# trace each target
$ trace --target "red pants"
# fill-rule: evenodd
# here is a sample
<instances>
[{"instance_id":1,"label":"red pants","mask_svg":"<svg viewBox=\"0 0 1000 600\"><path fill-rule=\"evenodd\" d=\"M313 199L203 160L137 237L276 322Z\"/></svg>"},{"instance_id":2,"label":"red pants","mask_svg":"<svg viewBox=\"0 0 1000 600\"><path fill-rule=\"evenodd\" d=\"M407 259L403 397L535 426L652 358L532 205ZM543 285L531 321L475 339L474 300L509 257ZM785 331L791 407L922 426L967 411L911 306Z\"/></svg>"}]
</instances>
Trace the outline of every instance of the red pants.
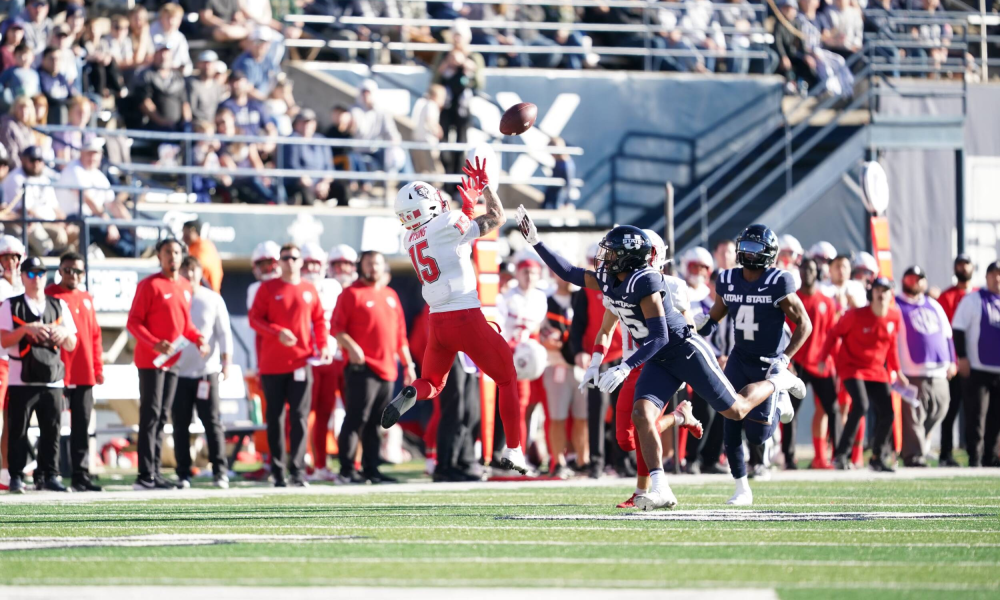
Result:
<instances>
[{"instance_id":1,"label":"red pants","mask_svg":"<svg viewBox=\"0 0 1000 600\"><path fill-rule=\"evenodd\" d=\"M496 382L499 392L499 410L508 447L515 448L521 445L521 424L524 415L518 396L516 371L513 362L513 356L506 341L486 320L479 308L439 313L430 313L429 318L429 334L422 367L422 378L413 383L417 393L417 398L422 400L436 397L443 389L457 352L464 352L487 375Z\"/></svg>"},{"instance_id":2,"label":"red pants","mask_svg":"<svg viewBox=\"0 0 1000 600\"><path fill-rule=\"evenodd\" d=\"M9 456L7 448L8 434L8 424L6 400L8 384L9 364L8 360L0 359L0 410L3 414L2 431L4 432L0 436L5 443L0 448L0 453L4 466L8 463Z\"/></svg>"},{"instance_id":3,"label":"red pants","mask_svg":"<svg viewBox=\"0 0 1000 600\"><path fill-rule=\"evenodd\" d=\"M329 434L328 426L330 418L335 407L338 394L343 398L344 375L345 361L335 361L328 365L312 366L313 379L312 386L312 409L315 413L311 435L314 461L314 465L318 468L327 468L327 442Z\"/></svg>"},{"instance_id":4,"label":"red pants","mask_svg":"<svg viewBox=\"0 0 1000 600\"><path fill-rule=\"evenodd\" d=\"M632 421L632 412L634 401L634 394L636 382L642 370L642 366L632 370L620 389L616 407L616 438L621 448L627 452L636 451L637 472L638 476L649 476L649 469L642 455L641 447L637 444L634 425ZM661 415L662 415L668 405L665 405Z\"/></svg>"}]
</instances>

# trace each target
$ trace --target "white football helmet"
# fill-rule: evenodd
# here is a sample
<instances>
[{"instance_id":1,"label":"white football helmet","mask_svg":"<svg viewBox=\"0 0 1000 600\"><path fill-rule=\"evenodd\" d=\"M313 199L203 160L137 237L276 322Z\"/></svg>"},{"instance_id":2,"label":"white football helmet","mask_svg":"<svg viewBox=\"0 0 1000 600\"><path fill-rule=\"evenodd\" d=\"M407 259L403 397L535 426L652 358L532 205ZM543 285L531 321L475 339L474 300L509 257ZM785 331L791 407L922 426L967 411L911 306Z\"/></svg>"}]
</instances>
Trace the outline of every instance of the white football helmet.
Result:
<instances>
[{"instance_id":1,"label":"white football helmet","mask_svg":"<svg viewBox=\"0 0 1000 600\"><path fill-rule=\"evenodd\" d=\"M258 244L254 249L251 255L252 270L256 278L261 281L265 281L280 276L280 264L276 264L280 257L280 246L274 241L268 240ZM259 267L257 263L267 260L275 261L269 269L263 269Z\"/></svg>"},{"instance_id":2,"label":"white football helmet","mask_svg":"<svg viewBox=\"0 0 1000 600\"><path fill-rule=\"evenodd\" d=\"M682 264L684 275L688 274L689 265L696 264L708 266L710 271L715 269L714 259L709 251L702 247L695 247L688 250L683 256Z\"/></svg>"},{"instance_id":3,"label":"white football helmet","mask_svg":"<svg viewBox=\"0 0 1000 600\"><path fill-rule=\"evenodd\" d=\"M308 242L300 246L303 262L308 262L310 261L319 262L325 265L327 261L327 255L320 245L314 242Z\"/></svg>"},{"instance_id":4,"label":"white football helmet","mask_svg":"<svg viewBox=\"0 0 1000 600\"><path fill-rule=\"evenodd\" d=\"M821 241L814 244L809 250L807 254L809 258L824 260L829 262L837 257L837 250L832 244L826 241Z\"/></svg>"},{"instance_id":5,"label":"white football helmet","mask_svg":"<svg viewBox=\"0 0 1000 600\"><path fill-rule=\"evenodd\" d=\"M513 354L513 359L518 380L526 380L530 381L535 380L542 376L547 365L548 358L546 349L538 342L534 340L528 339L518 344L515 348Z\"/></svg>"},{"instance_id":6,"label":"white football helmet","mask_svg":"<svg viewBox=\"0 0 1000 600\"><path fill-rule=\"evenodd\" d=\"M650 229L643 229L643 232L648 236L652 243L653 248L650 256L649 265L657 271L661 271L668 261L667 254L667 248L665 243L661 237L654 231Z\"/></svg>"},{"instance_id":7,"label":"white football helmet","mask_svg":"<svg viewBox=\"0 0 1000 600\"><path fill-rule=\"evenodd\" d=\"M869 271L874 275L878 274L880 270L878 262L872 254L864 251L861 251L856 254L854 259L852 262L852 270L863 269Z\"/></svg>"},{"instance_id":8,"label":"white football helmet","mask_svg":"<svg viewBox=\"0 0 1000 600\"><path fill-rule=\"evenodd\" d=\"M795 257L800 257L805 253L801 244L794 236L789 234L784 234L779 237L779 252L784 251L791 252Z\"/></svg>"},{"instance_id":9,"label":"white football helmet","mask_svg":"<svg viewBox=\"0 0 1000 600\"><path fill-rule=\"evenodd\" d=\"M338 244L331 249L329 253L328 262L344 262L357 263L359 257L357 252L351 247L345 244Z\"/></svg>"},{"instance_id":10,"label":"white football helmet","mask_svg":"<svg viewBox=\"0 0 1000 600\"><path fill-rule=\"evenodd\" d=\"M26 253L25 247L19 238L9 235L0 236L0 255L11 254L16 254L25 257Z\"/></svg>"},{"instance_id":11,"label":"white football helmet","mask_svg":"<svg viewBox=\"0 0 1000 600\"><path fill-rule=\"evenodd\" d=\"M397 195L394 208L403 226L408 230L418 229L433 218L447 211L450 208L438 189L425 182L417 181L409 184L400 189Z\"/></svg>"}]
</instances>

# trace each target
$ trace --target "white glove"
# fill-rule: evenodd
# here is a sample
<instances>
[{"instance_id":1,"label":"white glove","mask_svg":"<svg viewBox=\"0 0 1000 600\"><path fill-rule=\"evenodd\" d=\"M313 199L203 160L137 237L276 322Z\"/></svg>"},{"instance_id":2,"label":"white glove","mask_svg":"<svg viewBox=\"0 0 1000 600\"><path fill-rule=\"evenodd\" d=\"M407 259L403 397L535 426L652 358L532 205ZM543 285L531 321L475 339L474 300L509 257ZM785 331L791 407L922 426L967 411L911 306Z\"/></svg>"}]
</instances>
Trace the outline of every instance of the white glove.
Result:
<instances>
[{"instance_id":1,"label":"white glove","mask_svg":"<svg viewBox=\"0 0 1000 600\"><path fill-rule=\"evenodd\" d=\"M518 227L528 244L533 246L539 243L537 229L535 225L528 214L523 205L519 205L516 214L516 220Z\"/></svg>"},{"instance_id":2,"label":"white glove","mask_svg":"<svg viewBox=\"0 0 1000 600\"><path fill-rule=\"evenodd\" d=\"M600 378L598 386L599 390L604 393L610 393L620 386L628 376L631 370L629 366L623 362L623 363L610 369L603 374Z\"/></svg>"},{"instance_id":3,"label":"white glove","mask_svg":"<svg viewBox=\"0 0 1000 600\"><path fill-rule=\"evenodd\" d=\"M761 361L770 365L765 378L769 378L788 368L790 361L789 357L785 354L781 354L777 357L773 358L761 357Z\"/></svg>"},{"instance_id":4,"label":"white glove","mask_svg":"<svg viewBox=\"0 0 1000 600\"><path fill-rule=\"evenodd\" d=\"M599 384L600 368L603 362L604 356L603 353L594 352L592 356L591 362L584 375L579 388L583 392L589 383L592 383L594 387L598 387Z\"/></svg>"},{"instance_id":5,"label":"white glove","mask_svg":"<svg viewBox=\"0 0 1000 600\"><path fill-rule=\"evenodd\" d=\"M699 331L707 324L710 319L710 313L702 313L694 317L695 331Z\"/></svg>"}]
</instances>

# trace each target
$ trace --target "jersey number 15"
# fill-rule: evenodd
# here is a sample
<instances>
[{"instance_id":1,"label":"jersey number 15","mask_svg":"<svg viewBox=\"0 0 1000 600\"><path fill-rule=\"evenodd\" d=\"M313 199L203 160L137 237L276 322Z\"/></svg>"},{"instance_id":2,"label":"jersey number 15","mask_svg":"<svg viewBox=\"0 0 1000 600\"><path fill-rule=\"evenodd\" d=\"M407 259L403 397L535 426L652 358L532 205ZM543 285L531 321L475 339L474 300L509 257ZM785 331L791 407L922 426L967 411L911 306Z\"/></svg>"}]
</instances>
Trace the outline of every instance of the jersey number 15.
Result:
<instances>
[{"instance_id":1,"label":"jersey number 15","mask_svg":"<svg viewBox=\"0 0 1000 600\"><path fill-rule=\"evenodd\" d=\"M418 277L423 284L428 284L436 282L441 277L441 272L437 261L432 257L425 254L429 244L428 240L423 240L409 248L409 255Z\"/></svg>"}]
</instances>

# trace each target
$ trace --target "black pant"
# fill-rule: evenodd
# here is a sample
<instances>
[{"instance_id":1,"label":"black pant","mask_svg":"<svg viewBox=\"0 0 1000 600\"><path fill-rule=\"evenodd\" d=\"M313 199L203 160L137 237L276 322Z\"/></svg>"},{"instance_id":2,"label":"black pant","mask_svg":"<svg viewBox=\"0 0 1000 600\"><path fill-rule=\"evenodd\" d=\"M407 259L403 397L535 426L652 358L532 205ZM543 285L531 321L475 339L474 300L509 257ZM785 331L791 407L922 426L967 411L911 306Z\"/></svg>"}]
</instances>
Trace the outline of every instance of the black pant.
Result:
<instances>
[{"instance_id":1,"label":"black pant","mask_svg":"<svg viewBox=\"0 0 1000 600\"><path fill-rule=\"evenodd\" d=\"M894 415L891 399L890 384L856 379L846 379L844 385L852 400L851 407L848 418L837 447L836 457L849 457L859 426L861 417L866 415L870 407L874 410L875 418L872 442L872 457L887 463L891 453L890 440Z\"/></svg>"},{"instance_id":2,"label":"black pant","mask_svg":"<svg viewBox=\"0 0 1000 600\"><path fill-rule=\"evenodd\" d=\"M966 424L966 444L969 456L969 465L973 467L996 465L998 461L997 452L997 443L1000 436L1000 374L981 371L972 370L967 383L965 400Z\"/></svg>"},{"instance_id":3,"label":"black pant","mask_svg":"<svg viewBox=\"0 0 1000 600\"><path fill-rule=\"evenodd\" d=\"M467 472L476 461L474 446L474 433L472 427L479 418L479 391L478 378L464 370L460 359L456 358L444 388L438 397L440 406L440 416L437 439L437 469L445 470L453 469Z\"/></svg>"},{"instance_id":4,"label":"black pant","mask_svg":"<svg viewBox=\"0 0 1000 600\"><path fill-rule=\"evenodd\" d=\"M286 468L285 455L285 408L287 403L291 420L290 435L290 457L287 467L288 473L294 477L303 475L306 444L308 416L311 404L312 369L304 366L301 371L300 379L296 380L295 372L277 374L261 375L261 383L266 400L266 419L268 443L270 447L270 461L272 474L277 481L284 478Z\"/></svg>"},{"instance_id":5,"label":"black pant","mask_svg":"<svg viewBox=\"0 0 1000 600\"><path fill-rule=\"evenodd\" d=\"M74 477L89 474L89 463L88 459L89 443L89 427L94 405L93 386L77 386L73 388L66 388L65 393L71 412L70 460Z\"/></svg>"},{"instance_id":6,"label":"black pant","mask_svg":"<svg viewBox=\"0 0 1000 600\"><path fill-rule=\"evenodd\" d=\"M176 373L159 369L139 369L140 407L138 443L139 478L149 480L161 474L161 464L162 434L174 400L178 378Z\"/></svg>"},{"instance_id":7,"label":"black pant","mask_svg":"<svg viewBox=\"0 0 1000 600\"><path fill-rule=\"evenodd\" d=\"M588 429L590 456L591 464L603 469L606 463L605 449L607 429L605 419L610 404L616 403L621 385L610 394L606 394L595 388L588 388ZM612 367L620 363L620 360L602 365L601 372L603 373ZM618 440L613 440L616 448ZM652 470L656 465L649 465Z\"/></svg>"},{"instance_id":8,"label":"black pant","mask_svg":"<svg viewBox=\"0 0 1000 600\"><path fill-rule=\"evenodd\" d=\"M950 393L950 403L945 416L941 423L941 440L940 444L941 448L940 454L941 458L952 457L953 450L956 446L954 438L954 425L964 405L966 379L957 375L951 379L949 383ZM961 439L958 446L961 447Z\"/></svg>"},{"instance_id":9,"label":"black pant","mask_svg":"<svg viewBox=\"0 0 1000 600\"><path fill-rule=\"evenodd\" d=\"M345 476L350 476L354 470L354 459L359 441L362 447L362 457L363 471L368 474L377 471L380 463L380 444L379 431L381 414L391 400L392 382L380 378L365 365L348 364L345 370L345 416L338 441L340 465L340 473Z\"/></svg>"},{"instance_id":10,"label":"black pant","mask_svg":"<svg viewBox=\"0 0 1000 600\"><path fill-rule=\"evenodd\" d=\"M200 379L179 377L177 385L177 391L172 413L173 432L178 477L189 478L191 474L190 438L189 429L195 409L204 427L209 450L209 459L213 467L213 474L217 476L227 473L227 462L225 456L225 443L219 408L219 390L218 373ZM204 380L208 385L208 398L198 398L198 388Z\"/></svg>"},{"instance_id":11,"label":"black pant","mask_svg":"<svg viewBox=\"0 0 1000 600\"><path fill-rule=\"evenodd\" d=\"M836 448L841 435L841 423L836 387L833 377L821 377L813 375L803 369L799 369L799 376L806 385L811 385L814 393L828 418L828 431L832 446ZM789 425L783 425L782 448L786 458L786 464L790 461L794 461L795 452L796 418ZM801 401L791 397L797 415Z\"/></svg>"},{"instance_id":12,"label":"black pant","mask_svg":"<svg viewBox=\"0 0 1000 600\"><path fill-rule=\"evenodd\" d=\"M62 389L43 386L10 386L8 390L9 398L8 416L9 422L9 471L12 476L22 477L27 458L28 445L27 440L28 429L32 412L36 413L40 432L37 457L38 466L35 471L35 481L47 476L54 476L58 474L60 427L63 393Z\"/></svg>"}]
</instances>

